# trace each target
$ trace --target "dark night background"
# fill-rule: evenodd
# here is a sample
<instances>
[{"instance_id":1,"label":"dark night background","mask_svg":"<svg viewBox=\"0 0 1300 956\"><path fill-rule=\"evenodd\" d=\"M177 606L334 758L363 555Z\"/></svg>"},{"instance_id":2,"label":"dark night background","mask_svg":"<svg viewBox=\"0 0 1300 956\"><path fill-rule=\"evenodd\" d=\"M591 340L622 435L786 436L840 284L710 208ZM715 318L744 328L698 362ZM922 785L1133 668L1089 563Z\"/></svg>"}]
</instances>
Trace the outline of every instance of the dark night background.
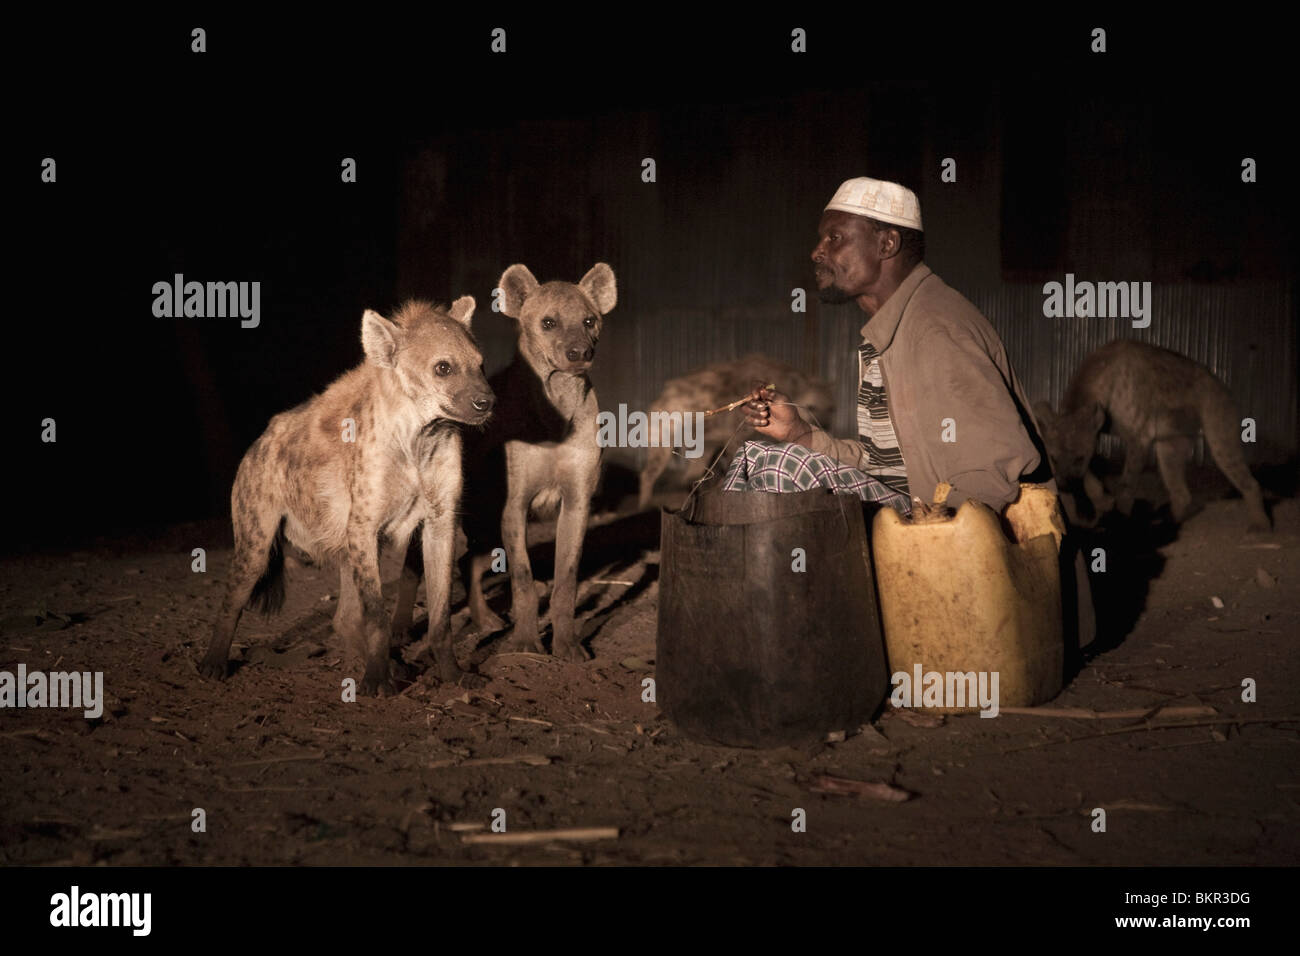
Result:
<instances>
[{"instance_id":1,"label":"dark night background","mask_svg":"<svg viewBox=\"0 0 1300 956\"><path fill-rule=\"evenodd\" d=\"M485 12L480 19L293 24L174 13L142 25L48 24L12 35L28 63L10 115L10 286L17 291L4 396L8 487L16 504L0 548L13 554L129 534L147 537L174 523L228 518L228 493L239 458L270 416L303 400L360 360L359 321L363 308L391 309L407 296L478 298L475 327L493 369L508 357L511 322L490 311L490 293L504 267L521 260L540 278L577 280L596 260L612 263L621 287L593 374L604 407L645 408L669 376L758 349L835 380L847 431L852 347L863 318L847 306L790 312L790 289L811 286L808 257L820 211L842 179L863 174L910 184L921 198L931 268L982 308L1002 334L1031 399L1057 400L1081 357L1118 333L1170 346L1214 367L1261 429L1252 464L1293 464L1296 452L1295 173L1288 150L1293 78L1278 28L1151 24L1108 15L1008 29L988 21L952 22L931 14L751 15L741 24L636 11L569 24ZM1154 282L1157 316L1145 332L1102 320L1043 319L1041 285L1070 271L1080 279ZM196 281L262 281L261 327L243 330L236 319L155 319L151 286L179 272ZM1090 27L1107 28L1109 53L1088 53ZM208 28L208 53L189 53L191 26ZM809 53L790 53L791 27L808 29ZM492 27L508 29L508 53L488 52ZM340 183L341 158L357 159L358 183ZM57 159L58 184L39 182L43 157ZM1240 182L1243 156L1258 160L1258 183ZM958 182L939 181L942 158L957 159ZM40 442L40 421L57 420L58 443ZM645 156L657 160L657 183L640 181Z\"/></svg>"}]
</instances>

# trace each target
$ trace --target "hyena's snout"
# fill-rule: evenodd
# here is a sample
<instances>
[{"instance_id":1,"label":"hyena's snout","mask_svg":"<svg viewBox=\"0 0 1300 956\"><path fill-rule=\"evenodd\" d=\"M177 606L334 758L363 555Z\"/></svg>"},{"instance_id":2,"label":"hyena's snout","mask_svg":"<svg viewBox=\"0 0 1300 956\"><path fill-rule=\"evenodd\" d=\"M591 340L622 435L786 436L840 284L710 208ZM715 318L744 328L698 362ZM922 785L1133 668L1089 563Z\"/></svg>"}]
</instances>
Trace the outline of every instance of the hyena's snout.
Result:
<instances>
[{"instance_id":1,"label":"hyena's snout","mask_svg":"<svg viewBox=\"0 0 1300 956\"><path fill-rule=\"evenodd\" d=\"M495 397L490 391L485 394L471 399L470 402L472 409L481 416L480 420L472 423L477 424L482 424L490 417L495 405Z\"/></svg>"},{"instance_id":2,"label":"hyena's snout","mask_svg":"<svg viewBox=\"0 0 1300 956\"><path fill-rule=\"evenodd\" d=\"M480 374L477 381L471 381L456 393L451 403L452 417L466 424L473 425L482 425L489 419L496 404L496 397L485 379Z\"/></svg>"},{"instance_id":3,"label":"hyena's snout","mask_svg":"<svg viewBox=\"0 0 1300 956\"><path fill-rule=\"evenodd\" d=\"M566 357L570 363L580 363L584 362L589 363L594 359L594 348L588 345L584 348L571 346L566 353Z\"/></svg>"},{"instance_id":4,"label":"hyena's snout","mask_svg":"<svg viewBox=\"0 0 1300 956\"><path fill-rule=\"evenodd\" d=\"M595 343L591 338L583 338L579 339L571 339L564 343L561 352L568 371L583 371L590 368L594 361Z\"/></svg>"}]
</instances>

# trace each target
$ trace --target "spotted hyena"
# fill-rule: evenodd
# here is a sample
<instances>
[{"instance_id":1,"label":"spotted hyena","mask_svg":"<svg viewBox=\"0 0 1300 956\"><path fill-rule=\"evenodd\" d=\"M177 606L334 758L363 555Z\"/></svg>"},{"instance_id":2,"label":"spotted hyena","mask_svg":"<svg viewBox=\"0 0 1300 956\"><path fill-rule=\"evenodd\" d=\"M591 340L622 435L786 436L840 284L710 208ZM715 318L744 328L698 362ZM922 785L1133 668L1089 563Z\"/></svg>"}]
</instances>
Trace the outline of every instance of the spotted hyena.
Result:
<instances>
[{"instance_id":1,"label":"spotted hyena","mask_svg":"<svg viewBox=\"0 0 1300 956\"><path fill-rule=\"evenodd\" d=\"M597 442L598 399L588 376L607 313L616 306L616 278L610 265L598 263L578 282L539 282L524 264L511 265L500 278L501 311L518 324L518 346L513 362L490 379L501 403L487 429L467 436L465 455L465 494L461 512L469 549L462 567L472 620L480 635L501 630L507 625L486 605L481 579L492 563L494 546L503 543L512 592L512 631L502 646L511 650L544 651L539 632L539 605L527 549L526 533L528 514L549 515L559 506L553 588L549 606L553 654L576 661L591 657L583 646L575 618L578 566L594 491L599 475L601 450ZM395 632L408 626L419 573L411 547L394 618Z\"/></svg>"},{"instance_id":2,"label":"spotted hyena","mask_svg":"<svg viewBox=\"0 0 1300 956\"><path fill-rule=\"evenodd\" d=\"M461 674L452 649L448 610L456 512L462 488L460 424L479 425L489 419L495 400L483 373L481 353L469 329L475 300L464 295L447 310L422 302L409 302L389 320L367 309L360 325L365 361L330 385L324 393L274 418L240 463L231 495L235 549L225 597L200 674L223 679L234 631L245 605L271 613L283 602L283 554L286 543L310 560L341 560L340 597L333 625L365 661L362 693L391 693L388 625L384 615L379 570L381 538L405 545L417 526L424 523L423 554L430 580L428 649L438 678L455 681Z\"/></svg>"},{"instance_id":3,"label":"spotted hyena","mask_svg":"<svg viewBox=\"0 0 1300 956\"><path fill-rule=\"evenodd\" d=\"M721 407L750 392L757 382L772 383L798 405L805 420L829 427L834 408L832 392L828 382L806 375L790 365L759 353L754 353L734 361L714 363L667 382L661 394L651 406L651 412L696 412ZM640 508L648 507L656 482L675 459L685 463L679 482L688 487L704 475L723 445L731 439L730 450L734 452L746 440L756 438L753 428L745 424L742 409L704 418L704 452L699 458L687 459L670 447L672 435L660 436L660 447L650 447L640 479ZM728 463L723 461L715 469L716 477L721 477Z\"/></svg>"},{"instance_id":4,"label":"spotted hyena","mask_svg":"<svg viewBox=\"0 0 1300 956\"><path fill-rule=\"evenodd\" d=\"M1034 407L1057 478L1067 482L1083 478L1085 491L1099 514L1110 506L1097 480L1088 469L1100 430L1119 436L1126 450L1117 503L1125 512L1132 506L1132 486L1154 446L1161 477L1171 497L1171 509L1176 521L1188 515L1192 500L1184 474L1194 451L1194 436L1201 430L1215 462L1246 500L1250 530L1267 530L1270 526L1260 488L1246 464L1240 435L1241 417L1226 387L1205 367L1173 351L1130 340L1116 340L1088 355L1071 380L1059 416L1044 402Z\"/></svg>"}]
</instances>

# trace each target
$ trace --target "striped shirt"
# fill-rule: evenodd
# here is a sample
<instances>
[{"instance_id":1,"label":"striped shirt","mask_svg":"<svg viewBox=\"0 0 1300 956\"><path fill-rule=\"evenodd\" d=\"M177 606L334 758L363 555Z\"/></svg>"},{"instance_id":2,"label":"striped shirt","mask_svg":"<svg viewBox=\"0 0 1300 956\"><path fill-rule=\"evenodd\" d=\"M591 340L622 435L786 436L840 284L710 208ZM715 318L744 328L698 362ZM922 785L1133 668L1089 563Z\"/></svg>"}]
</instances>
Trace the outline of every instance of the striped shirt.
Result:
<instances>
[{"instance_id":1,"label":"striped shirt","mask_svg":"<svg viewBox=\"0 0 1300 956\"><path fill-rule=\"evenodd\" d=\"M904 495L909 495L907 474L892 420L889 413L888 400L879 363L879 352L868 342L859 346L860 386L857 401L857 413L859 440L864 449L865 458L862 470L876 478L892 490Z\"/></svg>"}]
</instances>

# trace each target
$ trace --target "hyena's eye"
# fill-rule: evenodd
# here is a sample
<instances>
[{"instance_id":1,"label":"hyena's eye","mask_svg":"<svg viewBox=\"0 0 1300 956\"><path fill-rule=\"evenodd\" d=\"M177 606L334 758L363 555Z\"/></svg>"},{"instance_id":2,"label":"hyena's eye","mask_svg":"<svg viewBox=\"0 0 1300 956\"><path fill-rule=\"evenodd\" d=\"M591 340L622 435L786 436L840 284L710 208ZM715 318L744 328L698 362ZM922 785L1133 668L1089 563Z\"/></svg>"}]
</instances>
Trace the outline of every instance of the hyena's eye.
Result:
<instances>
[{"instance_id":1,"label":"hyena's eye","mask_svg":"<svg viewBox=\"0 0 1300 956\"><path fill-rule=\"evenodd\" d=\"M552 318L546 317L542 319L541 324L542 329L547 330L553 330L556 326L556 321Z\"/></svg>"},{"instance_id":2,"label":"hyena's eye","mask_svg":"<svg viewBox=\"0 0 1300 956\"><path fill-rule=\"evenodd\" d=\"M595 327L596 321L595 317L589 316L584 320L584 324L586 328L590 329Z\"/></svg>"},{"instance_id":3,"label":"hyena's eye","mask_svg":"<svg viewBox=\"0 0 1300 956\"><path fill-rule=\"evenodd\" d=\"M451 372L451 367L449 363L445 361L441 361L435 365L434 370L438 376L448 376Z\"/></svg>"}]
</instances>

